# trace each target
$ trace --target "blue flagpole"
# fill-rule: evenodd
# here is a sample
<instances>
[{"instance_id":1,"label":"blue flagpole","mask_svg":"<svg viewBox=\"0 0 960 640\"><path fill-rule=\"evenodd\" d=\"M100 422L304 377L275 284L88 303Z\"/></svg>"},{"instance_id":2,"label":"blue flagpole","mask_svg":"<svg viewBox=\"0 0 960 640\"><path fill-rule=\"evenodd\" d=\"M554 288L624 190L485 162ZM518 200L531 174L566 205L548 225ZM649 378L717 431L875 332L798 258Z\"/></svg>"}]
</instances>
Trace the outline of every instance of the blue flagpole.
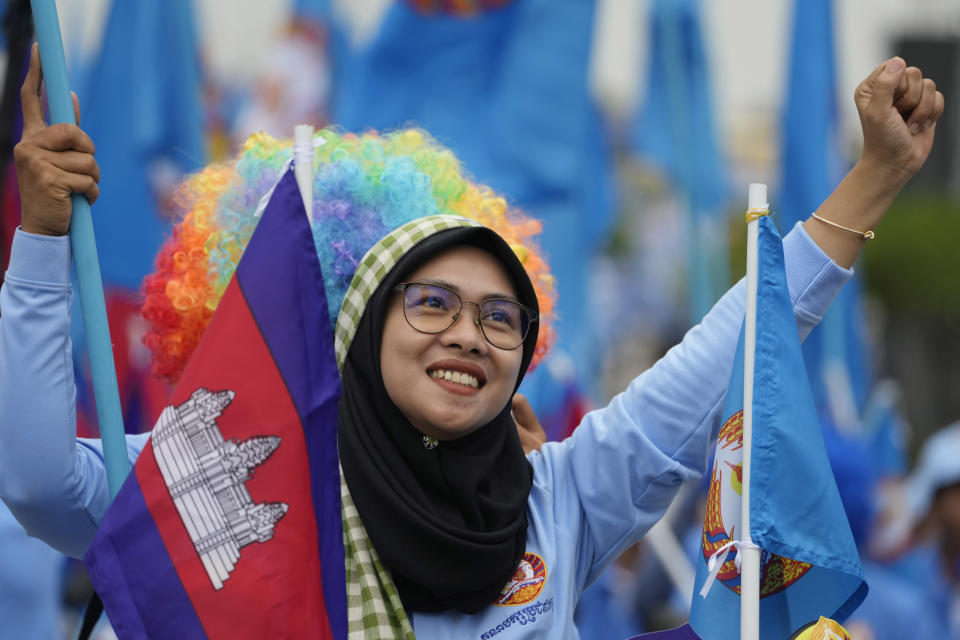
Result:
<instances>
[{"instance_id":1,"label":"blue flagpole","mask_svg":"<svg viewBox=\"0 0 960 640\"><path fill-rule=\"evenodd\" d=\"M78 289L87 341L95 400L110 493L116 495L128 473L129 468L118 387L92 220L89 203L82 194L72 194L73 209L70 226L70 239L77 276ZM49 108L52 122L76 124L74 114L58 17L54 0L31 0L31 4L40 52Z\"/></svg>"}]
</instances>

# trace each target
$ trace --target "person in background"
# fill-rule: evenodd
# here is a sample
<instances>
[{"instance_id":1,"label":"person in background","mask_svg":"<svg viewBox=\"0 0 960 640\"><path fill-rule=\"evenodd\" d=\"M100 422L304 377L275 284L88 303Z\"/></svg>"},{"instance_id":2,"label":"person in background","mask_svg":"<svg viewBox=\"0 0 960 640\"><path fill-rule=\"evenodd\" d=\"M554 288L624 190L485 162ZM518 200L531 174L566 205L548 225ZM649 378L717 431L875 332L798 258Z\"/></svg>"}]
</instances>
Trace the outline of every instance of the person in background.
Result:
<instances>
[{"instance_id":1,"label":"person in background","mask_svg":"<svg viewBox=\"0 0 960 640\"><path fill-rule=\"evenodd\" d=\"M908 511L913 524L907 550L892 566L897 572L911 581L912 588L933 611L936 621L949 631L939 637L960 640L960 422L956 422L933 434L923 445L915 468L908 477L907 488Z\"/></svg>"},{"instance_id":2,"label":"person in background","mask_svg":"<svg viewBox=\"0 0 960 640\"><path fill-rule=\"evenodd\" d=\"M880 474L870 448L857 434L840 432L829 419L822 421L824 439L831 466L849 523L860 554L865 576L869 589L865 600L844 624L853 640L900 640L906 638L949 638L944 622L935 605L913 583L883 563L870 556L871 539L875 535Z\"/></svg>"}]
</instances>

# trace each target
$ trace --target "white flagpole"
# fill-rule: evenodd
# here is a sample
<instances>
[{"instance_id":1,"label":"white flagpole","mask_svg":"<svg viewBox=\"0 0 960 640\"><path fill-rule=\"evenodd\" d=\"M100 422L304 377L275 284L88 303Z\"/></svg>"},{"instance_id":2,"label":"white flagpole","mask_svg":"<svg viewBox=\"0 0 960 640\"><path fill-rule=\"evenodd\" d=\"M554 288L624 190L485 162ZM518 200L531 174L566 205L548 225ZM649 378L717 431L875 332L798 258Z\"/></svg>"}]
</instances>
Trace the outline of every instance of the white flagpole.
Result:
<instances>
[{"instance_id":1,"label":"white flagpole","mask_svg":"<svg viewBox=\"0 0 960 640\"><path fill-rule=\"evenodd\" d=\"M313 169L314 147L313 136L315 128L311 125L302 125L294 126L294 173L304 204L308 219L312 224L313 218L312 211L313 189Z\"/></svg>"},{"instance_id":2,"label":"white flagpole","mask_svg":"<svg viewBox=\"0 0 960 640\"><path fill-rule=\"evenodd\" d=\"M645 534L644 539L657 557L674 587L679 592L686 602L691 602L696 578L696 571L686 552L672 529L672 524L682 497L678 496L673 502L663 517Z\"/></svg>"},{"instance_id":3,"label":"white flagpole","mask_svg":"<svg viewBox=\"0 0 960 640\"><path fill-rule=\"evenodd\" d=\"M747 223L747 235L746 306L745 321L743 434L741 522L740 539L745 543L741 551L741 582L740 586L741 624L740 640L759 640L760 550L753 545L750 528L750 498L751 454L753 419L753 396L756 326L756 300L758 284L758 221L755 217ZM751 183L749 187L748 210L752 212L767 210L767 184Z\"/></svg>"}]
</instances>

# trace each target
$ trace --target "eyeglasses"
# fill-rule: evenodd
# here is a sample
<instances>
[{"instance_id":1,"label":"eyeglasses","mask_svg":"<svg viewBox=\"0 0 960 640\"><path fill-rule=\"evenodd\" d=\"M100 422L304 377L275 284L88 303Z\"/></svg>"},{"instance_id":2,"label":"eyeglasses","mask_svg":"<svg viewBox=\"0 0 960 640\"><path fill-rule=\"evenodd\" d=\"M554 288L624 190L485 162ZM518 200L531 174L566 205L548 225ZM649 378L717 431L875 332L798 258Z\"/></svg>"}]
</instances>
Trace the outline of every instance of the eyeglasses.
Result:
<instances>
[{"instance_id":1,"label":"eyeglasses","mask_svg":"<svg viewBox=\"0 0 960 640\"><path fill-rule=\"evenodd\" d=\"M513 350L522 345L532 323L537 322L537 313L525 305L510 299L493 297L484 299L480 303L464 301L458 293L444 286L424 283L409 282L398 284L393 290L403 294L403 308L405 319L412 328L422 333L435 334L444 332L456 322L467 304L477 307L477 315L474 322L488 342L495 347L506 350Z\"/></svg>"}]
</instances>

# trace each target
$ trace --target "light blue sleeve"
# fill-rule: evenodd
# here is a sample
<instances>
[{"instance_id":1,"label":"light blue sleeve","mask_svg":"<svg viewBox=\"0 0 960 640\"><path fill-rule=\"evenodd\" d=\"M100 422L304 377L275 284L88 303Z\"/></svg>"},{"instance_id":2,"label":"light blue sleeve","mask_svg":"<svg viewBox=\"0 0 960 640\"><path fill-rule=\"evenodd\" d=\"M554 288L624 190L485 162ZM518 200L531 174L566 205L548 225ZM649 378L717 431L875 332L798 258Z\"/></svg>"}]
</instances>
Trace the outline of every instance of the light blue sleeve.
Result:
<instances>
[{"instance_id":1,"label":"light blue sleeve","mask_svg":"<svg viewBox=\"0 0 960 640\"><path fill-rule=\"evenodd\" d=\"M40 541L28 537L9 511L0 502L0 617L3 627L0 637L9 638L28 638L32 640L55 640L64 638L59 623L63 587L64 557Z\"/></svg>"},{"instance_id":2,"label":"light blue sleeve","mask_svg":"<svg viewBox=\"0 0 960 640\"><path fill-rule=\"evenodd\" d=\"M587 414L572 436L561 443L550 443L529 457L535 468L534 480L553 493L556 526L578 540L576 563L581 587L589 582L626 547L636 541L663 515L682 483L704 475L709 452L720 426L720 417L744 313L746 285L742 280L723 296L698 326L693 327L679 344L602 409ZM783 239L788 283L801 339L809 334L852 271L835 266L799 225Z\"/></svg>"},{"instance_id":3,"label":"light blue sleeve","mask_svg":"<svg viewBox=\"0 0 960 640\"><path fill-rule=\"evenodd\" d=\"M32 235L17 230L12 246L10 263L0 295L0 496L28 534L71 556L80 557L87 548L110 502L100 442L76 440L75 388L70 339L70 307L72 302L69 238ZM127 438L129 459L134 461L147 440L146 433Z\"/></svg>"}]
</instances>

